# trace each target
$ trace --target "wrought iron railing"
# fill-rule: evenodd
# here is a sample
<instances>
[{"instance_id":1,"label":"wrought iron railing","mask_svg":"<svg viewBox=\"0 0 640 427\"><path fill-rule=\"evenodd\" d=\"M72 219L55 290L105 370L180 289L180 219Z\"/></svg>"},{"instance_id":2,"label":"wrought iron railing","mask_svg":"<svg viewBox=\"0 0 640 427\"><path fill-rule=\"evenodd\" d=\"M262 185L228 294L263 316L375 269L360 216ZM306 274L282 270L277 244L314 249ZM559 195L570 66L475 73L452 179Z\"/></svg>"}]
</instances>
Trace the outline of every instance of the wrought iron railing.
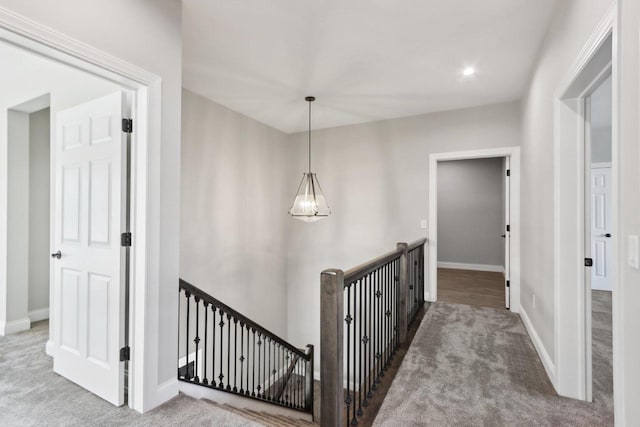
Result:
<instances>
[{"instance_id":1,"label":"wrought iron railing","mask_svg":"<svg viewBox=\"0 0 640 427\"><path fill-rule=\"evenodd\" d=\"M314 356L313 345L307 345L306 351L297 348L215 298L183 280L179 280L180 304L178 380L305 412L313 415L313 382Z\"/></svg>"},{"instance_id":2,"label":"wrought iron railing","mask_svg":"<svg viewBox=\"0 0 640 427\"><path fill-rule=\"evenodd\" d=\"M418 241L408 246L407 251L408 263L409 309L409 323L410 325L418 312L424 305L424 263L425 257L424 255L425 245L423 241Z\"/></svg>"},{"instance_id":3,"label":"wrought iron railing","mask_svg":"<svg viewBox=\"0 0 640 427\"><path fill-rule=\"evenodd\" d=\"M421 239L411 244L399 243L395 250L345 272L333 269L323 271L321 277L321 420L322 426L356 425L365 412L398 348L406 339L408 326L424 304L424 248L426 239Z\"/></svg>"}]
</instances>

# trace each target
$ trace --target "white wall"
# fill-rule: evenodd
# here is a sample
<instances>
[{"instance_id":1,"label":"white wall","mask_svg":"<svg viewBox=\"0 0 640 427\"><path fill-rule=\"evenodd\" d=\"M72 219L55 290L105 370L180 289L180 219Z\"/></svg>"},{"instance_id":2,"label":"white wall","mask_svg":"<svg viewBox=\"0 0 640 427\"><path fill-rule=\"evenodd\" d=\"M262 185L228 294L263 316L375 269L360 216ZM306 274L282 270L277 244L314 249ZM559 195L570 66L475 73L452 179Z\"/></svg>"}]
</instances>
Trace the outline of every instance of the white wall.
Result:
<instances>
[{"instance_id":1,"label":"white wall","mask_svg":"<svg viewBox=\"0 0 640 427\"><path fill-rule=\"evenodd\" d=\"M1 181L9 182L6 203L9 208L7 212L7 236L6 247L0 250L5 254L7 265L5 275L0 277L0 285L3 289L3 304L6 308L5 317L0 319L0 333L3 334L29 328L28 309L28 240L29 218L28 214L29 206L29 114L0 108L0 121L8 131L4 134L0 134L0 147L3 146L7 161L4 176L0 177Z\"/></svg>"},{"instance_id":2,"label":"white wall","mask_svg":"<svg viewBox=\"0 0 640 427\"><path fill-rule=\"evenodd\" d=\"M479 159L438 162L438 262L473 264L492 266L504 266L504 240L501 236L504 232L504 192L503 185L504 177L503 158Z\"/></svg>"},{"instance_id":3,"label":"white wall","mask_svg":"<svg viewBox=\"0 0 640 427\"><path fill-rule=\"evenodd\" d=\"M618 151L614 153L614 159L619 159L620 165L617 175L620 193L619 208L617 218L619 238L616 242L620 261L617 273L619 278L618 289L614 289L614 314L617 309L622 316L622 323L614 323L614 330L620 330L619 338L614 336L614 351L619 350L614 356L614 367L624 367L624 374L618 369L614 378L615 394L624 391L624 405L616 405L615 412L618 425L635 426L640 418L640 359L640 340L638 340L638 326L640 322L640 271L629 266L626 260L629 253L627 245L627 236L640 234L640 159L640 101L640 20L640 3L636 0L619 0L619 13L618 64L617 73L620 85L614 89L619 97L619 108L618 123L620 127Z\"/></svg>"},{"instance_id":4,"label":"white wall","mask_svg":"<svg viewBox=\"0 0 640 427\"><path fill-rule=\"evenodd\" d=\"M28 312L32 312L49 308L50 222L50 201L50 108L46 108L29 115L30 126L29 131L29 230L28 238L29 252L29 265Z\"/></svg>"},{"instance_id":5,"label":"white wall","mask_svg":"<svg viewBox=\"0 0 640 427\"><path fill-rule=\"evenodd\" d=\"M612 81L610 76L591 94L591 127L590 131L591 139L591 159L592 163L604 163L611 162L612 158L612 94Z\"/></svg>"},{"instance_id":6,"label":"white wall","mask_svg":"<svg viewBox=\"0 0 640 427\"><path fill-rule=\"evenodd\" d=\"M160 142L156 141L149 147L148 173L151 180L148 187L147 240L147 277L145 322L146 326L143 336L145 341L144 400L132 403L139 410L148 410L177 394L176 368L177 362L177 283L179 271L180 156L182 46L181 37L181 2L177 0L112 0L99 2L80 0L60 0L53 2L46 0L0 0L0 7L4 7L155 74L161 78L162 96Z\"/></svg>"},{"instance_id":7,"label":"white wall","mask_svg":"<svg viewBox=\"0 0 640 427\"><path fill-rule=\"evenodd\" d=\"M313 152L312 169L317 174L333 212L328 219L308 224L294 219L289 220L287 256L288 339L297 345L313 344L319 349L319 283L321 270L328 268L348 269L360 263L394 249L397 242L415 240L426 236L426 230L420 228L420 219L428 219L428 166L429 154L434 153L519 145L521 133L518 103L506 103L484 107L425 115L322 130L312 133ZM302 173L306 168L307 145L305 132L289 136L290 149L292 153L288 190L293 198Z\"/></svg>"},{"instance_id":8,"label":"white wall","mask_svg":"<svg viewBox=\"0 0 640 427\"><path fill-rule=\"evenodd\" d=\"M182 99L182 190L180 274L183 278L282 337L286 337L286 228L289 218L286 212L293 195L290 191L287 172L290 166L288 148L285 134L184 89Z\"/></svg>"},{"instance_id":9,"label":"white wall","mask_svg":"<svg viewBox=\"0 0 640 427\"><path fill-rule=\"evenodd\" d=\"M548 33L544 41L523 102L522 115L523 136L522 147L521 219L522 223L521 270L521 305L528 315L547 353L553 358L554 350L554 232L553 223L554 219L553 158L553 102L554 92L589 37L610 7L610 0L567 0L559 3ZM532 304L534 294L536 299L535 309Z\"/></svg>"}]
</instances>

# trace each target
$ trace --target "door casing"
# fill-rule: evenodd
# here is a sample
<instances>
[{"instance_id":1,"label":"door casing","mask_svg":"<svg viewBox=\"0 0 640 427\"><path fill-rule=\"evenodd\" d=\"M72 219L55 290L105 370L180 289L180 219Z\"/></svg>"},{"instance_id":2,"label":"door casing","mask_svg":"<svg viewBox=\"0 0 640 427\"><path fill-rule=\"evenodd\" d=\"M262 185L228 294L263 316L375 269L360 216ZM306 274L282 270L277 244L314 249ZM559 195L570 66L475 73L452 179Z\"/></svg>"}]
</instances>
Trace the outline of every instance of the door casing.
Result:
<instances>
[{"instance_id":1,"label":"door casing","mask_svg":"<svg viewBox=\"0 0 640 427\"><path fill-rule=\"evenodd\" d=\"M428 233L428 261L425 265L426 270L425 275L428 279L428 284L425 288L425 300L433 302L437 301L437 186L437 168L438 162L453 160L460 160L502 157L508 157L510 161L510 224L510 252L509 256L510 266L510 310L516 313L520 312L520 147L509 147L430 154L429 159L429 210Z\"/></svg>"}]
</instances>

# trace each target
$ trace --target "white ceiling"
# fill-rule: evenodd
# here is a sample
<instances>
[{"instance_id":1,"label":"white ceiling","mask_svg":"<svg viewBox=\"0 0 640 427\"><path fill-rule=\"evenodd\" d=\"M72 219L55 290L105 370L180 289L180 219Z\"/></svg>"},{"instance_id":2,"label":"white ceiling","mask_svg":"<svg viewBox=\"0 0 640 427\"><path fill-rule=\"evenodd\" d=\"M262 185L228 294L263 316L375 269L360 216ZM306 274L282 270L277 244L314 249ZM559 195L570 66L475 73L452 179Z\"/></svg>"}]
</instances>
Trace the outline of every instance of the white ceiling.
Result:
<instances>
[{"instance_id":1,"label":"white ceiling","mask_svg":"<svg viewBox=\"0 0 640 427\"><path fill-rule=\"evenodd\" d=\"M305 130L307 126L305 96L314 95L319 99L314 103L313 128L323 128L515 100L522 96L540 44L546 31L557 0L244 0L183 0L183 23L184 87L209 98L227 107L288 133ZM470 78L463 78L460 71L466 66L476 66L477 74Z\"/></svg>"}]
</instances>

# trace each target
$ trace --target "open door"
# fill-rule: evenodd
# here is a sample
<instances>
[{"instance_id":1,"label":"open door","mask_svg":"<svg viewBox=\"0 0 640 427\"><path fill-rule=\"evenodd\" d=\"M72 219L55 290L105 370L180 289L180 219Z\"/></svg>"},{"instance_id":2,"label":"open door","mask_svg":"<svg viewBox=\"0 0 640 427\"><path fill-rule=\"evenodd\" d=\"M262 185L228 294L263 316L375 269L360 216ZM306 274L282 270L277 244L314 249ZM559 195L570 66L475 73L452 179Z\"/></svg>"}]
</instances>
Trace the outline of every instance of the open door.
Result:
<instances>
[{"instance_id":1,"label":"open door","mask_svg":"<svg viewBox=\"0 0 640 427\"><path fill-rule=\"evenodd\" d=\"M504 252L505 258L504 265L505 263L505 270L504 274L505 278L505 307L510 310L510 247L511 241L510 218L510 157L506 156L505 159L505 182L504 189L505 193L504 196L505 204L504 202L505 212L505 229L504 238L505 248Z\"/></svg>"},{"instance_id":2,"label":"open door","mask_svg":"<svg viewBox=\"0 0 640 427\"><path fill-rule=\"evenodd\" d=\"M126 110L126 95L118 92L60 112L56 116L54 217L54 234L52 259L54 276L54 371L115 405L124 405L125 374L124 365L120 360L120 350L125 344L125 261L125 252L121 245L121 233L126 230L126 173L127 139L122 127L123 114Z\"/></svg>"}]
</instances>

